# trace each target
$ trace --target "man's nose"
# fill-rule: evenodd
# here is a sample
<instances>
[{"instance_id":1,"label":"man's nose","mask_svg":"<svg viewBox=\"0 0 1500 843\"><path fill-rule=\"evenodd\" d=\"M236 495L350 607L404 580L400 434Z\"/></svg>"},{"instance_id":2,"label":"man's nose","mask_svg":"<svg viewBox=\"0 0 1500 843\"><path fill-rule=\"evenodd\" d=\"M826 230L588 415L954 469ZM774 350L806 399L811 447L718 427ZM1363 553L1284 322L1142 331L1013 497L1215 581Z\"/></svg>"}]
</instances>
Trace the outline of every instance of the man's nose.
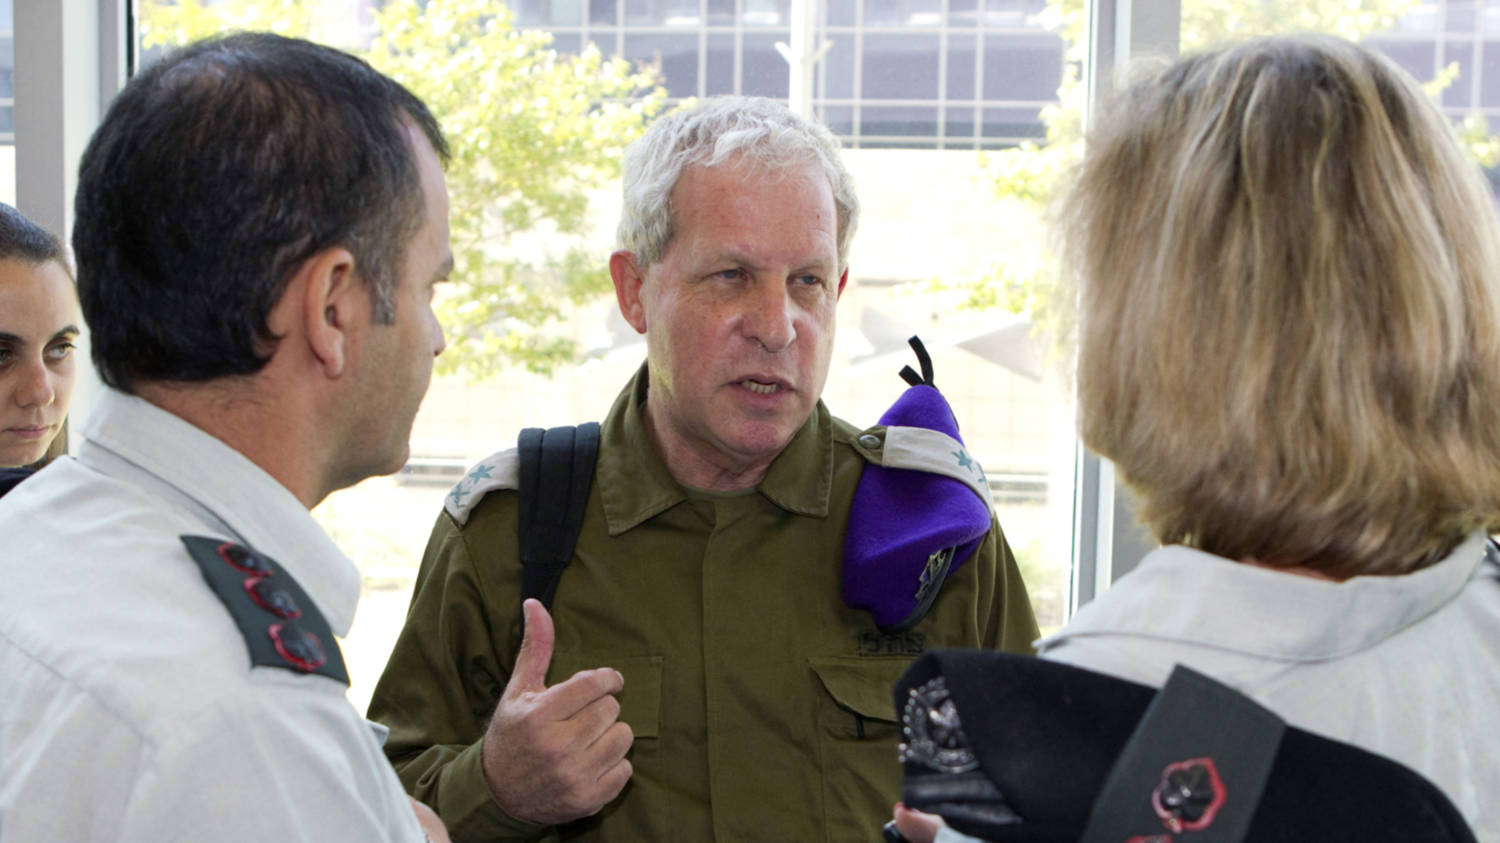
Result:
<instances>
[{"instance_id":1,"label":"man's nose","mask_svg":"<svg viewBox=\"0 0 1500 843\"><path fill-rule=\"evenodd\" d=\"M744 320L744 332L747 337L756 341L767 350L774 353L786 350L795 340L794 305L790 298L786 281L758 283L754 287Z\"/></svg>"}]
</instances>

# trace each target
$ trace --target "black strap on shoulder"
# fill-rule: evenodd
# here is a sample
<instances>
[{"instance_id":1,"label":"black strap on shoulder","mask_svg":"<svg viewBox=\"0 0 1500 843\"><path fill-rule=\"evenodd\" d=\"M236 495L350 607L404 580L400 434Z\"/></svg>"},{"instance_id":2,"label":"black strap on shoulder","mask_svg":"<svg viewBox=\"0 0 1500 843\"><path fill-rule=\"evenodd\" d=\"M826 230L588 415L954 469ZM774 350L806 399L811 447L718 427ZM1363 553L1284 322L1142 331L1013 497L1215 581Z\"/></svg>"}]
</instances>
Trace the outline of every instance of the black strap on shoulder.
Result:
<instances>
[{"instance_id":1,"label":"black strap on shoulder","mask_svg":"<svg viewBox=\"0 0 1500 843\"><path fill-rule=\"evenodd\" d=\"M535 598L550 609L562 571L571 560L579 534L590 491L599 441L599 424L592 422L573 427L527 428L518 437L520 501L518 538L522 570L522 599Z\"/></svg>"}]
</instances>

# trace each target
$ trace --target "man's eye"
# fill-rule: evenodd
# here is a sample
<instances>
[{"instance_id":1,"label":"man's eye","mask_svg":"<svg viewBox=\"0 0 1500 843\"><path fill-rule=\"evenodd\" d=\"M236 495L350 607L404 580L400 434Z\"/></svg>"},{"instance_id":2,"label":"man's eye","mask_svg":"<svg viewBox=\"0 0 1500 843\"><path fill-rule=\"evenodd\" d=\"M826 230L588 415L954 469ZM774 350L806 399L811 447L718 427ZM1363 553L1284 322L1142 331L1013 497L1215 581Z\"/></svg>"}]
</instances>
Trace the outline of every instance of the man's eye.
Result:
<instances>
[{"instance_id":1,"label":"man's eye","mask_svg":"<svg viewBox=\"0 0 1500 843\"><path fill-rule=\"evenodd\" d=\"M732 268L719 271L715 273L715 277L725 280L737 280L743 277L743 271L738 268Z\"/></svg>"},{"instance_id":2,"label":"man's eye","mask_svg":"<svg viewBox=\"0 0 1500 843\"><path fill-rule=\"evenodd\" d=\"M67 358L75 348L73 342L61 342L48 347L45 352L47 359L54 361L59 361Z\"/></svg>"},{"instance_id":3,"label":"man's eye","mask_svg":"<svg viewBox=\"0 0 1500 843\"><path fill-rule=\"evenodd\" d=\"M819 276L813 275L802 275L793 277L794 282L803 286L821 286L822 280Z\"/></svg>"}]
</instances>

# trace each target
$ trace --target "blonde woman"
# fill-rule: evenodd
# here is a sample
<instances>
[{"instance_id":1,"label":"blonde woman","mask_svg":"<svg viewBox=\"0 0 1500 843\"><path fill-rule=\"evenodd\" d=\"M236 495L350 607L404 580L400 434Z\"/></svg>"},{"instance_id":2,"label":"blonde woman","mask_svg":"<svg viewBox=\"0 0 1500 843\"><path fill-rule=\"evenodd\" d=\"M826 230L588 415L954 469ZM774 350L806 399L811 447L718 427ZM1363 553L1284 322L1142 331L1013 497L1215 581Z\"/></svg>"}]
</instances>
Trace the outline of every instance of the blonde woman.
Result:
<instances>
[{"instance_id":1,"label":"blonde woman","mask_svg":"<svg viewBox=\"0 0 1500 843\"><path fill-rule=\"evenodd\" d=\"M1500 840L1500 734L1493 721L1500 690L1500 566L1486 549L1488 531L1500 521L1500 240L1491 193L1442 116L1407 73L1371 50L1327 36L1257 40L1186 58L1129 83L1099 120L1065 211L1068 250L1079 289L1078 409L1084 443L1111 461L1140 499L1138 515L1163 545L1040 646L1041 656L1157 687L1179 663L1228 683L1302 728L1394 758L1434 781L1465 815L1479 840ZM897 821L912 840L931 839L934 827L903 809Z\"/></svg>"}]
</instances>

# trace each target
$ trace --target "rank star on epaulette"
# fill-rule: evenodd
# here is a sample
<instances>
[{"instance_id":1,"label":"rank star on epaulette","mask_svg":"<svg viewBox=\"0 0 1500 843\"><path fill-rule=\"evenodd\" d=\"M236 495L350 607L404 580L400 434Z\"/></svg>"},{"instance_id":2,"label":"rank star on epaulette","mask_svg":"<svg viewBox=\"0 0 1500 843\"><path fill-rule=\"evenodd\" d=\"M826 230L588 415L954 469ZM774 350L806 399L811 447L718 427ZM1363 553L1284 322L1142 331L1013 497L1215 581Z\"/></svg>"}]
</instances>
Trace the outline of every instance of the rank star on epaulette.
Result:
<instances>
[{"instance_id":1,"label":"rank star on epaulette","mask_svg":"<svg viewBox=\"0 0 1500 843\"><path fill-rule=\"evenodd\" d=\"M244 639L251 666L279 668L305 674L317 674L347 685L350 680L331 628L314 603L288 571L266 554L228 540L204 536L184 535L180 538L207 584L228 611Z\"/></svg>"},{"instance_id":2,"label":"rank star on epaulette","mask_svg":"<svg viewBox=\"0 0 1500 843\"><path fill-rule=\"evenodd\" d=\"M944 678L940 676L910 690L902 716L903 742L898 746L900 761L918 763L940 772L956 774L976 770L979 764L962 729L957 710L950 696Z\"/></svg>"},{"instance_id":3,"label":"rank star on epaulette","mask_svg":"<svg viewBox=\"0 0 1500 843\"><path fill-rule=\"evenodd\" d=\"M1210 826L1226 798L1227 792L1212 758L1202 757L1169 764L1163 771L1160 782L1152 793L1152 807L1167 829L1175 833L1201 830Z\"/></svg>"}]
</instances>

